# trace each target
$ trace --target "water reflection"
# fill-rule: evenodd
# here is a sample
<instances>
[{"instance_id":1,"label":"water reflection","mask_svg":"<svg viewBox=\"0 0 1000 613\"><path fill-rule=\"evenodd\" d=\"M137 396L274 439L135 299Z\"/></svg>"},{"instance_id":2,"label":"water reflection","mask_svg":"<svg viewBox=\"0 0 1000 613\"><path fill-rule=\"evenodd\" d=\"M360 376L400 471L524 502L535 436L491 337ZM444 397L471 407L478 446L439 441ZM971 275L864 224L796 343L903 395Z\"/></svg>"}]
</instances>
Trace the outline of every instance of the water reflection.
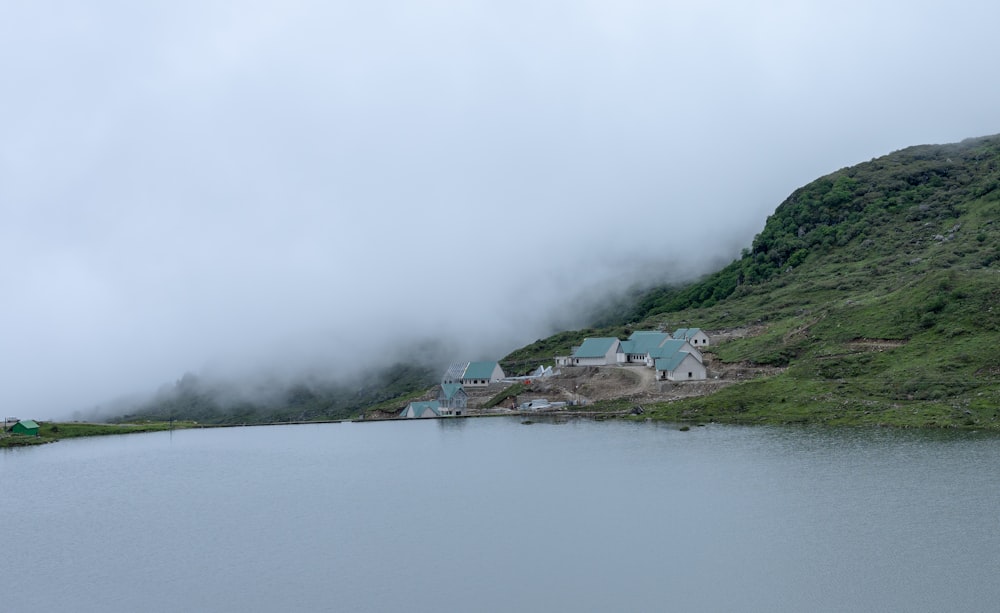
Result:
<instances>
[{"instance_id":1,"label":"water reflection","mask_svg":"<svg viewBox=\"0 0 1000 613\"><path fill-rule=\"evenodd\" d=\"M5 540L5 559L16 560L18 574L43 581L48 589L6 594L5 609L18 611L195 610L479 611L626 610L740 611L991 610L1000 595L993 573L1000 565L1000 538L993 519L1000 504L1000 480L990 468L1000 462L998 437L985 433L831 428L694 427L683 433L677 424L593 421L539 415L530 426L521 418L430 420L373 424L335 424L167 432L74 441L0 454L4 484L36 484L0 499L0 516L32 538Z\"/></svg>"}]
</instances>

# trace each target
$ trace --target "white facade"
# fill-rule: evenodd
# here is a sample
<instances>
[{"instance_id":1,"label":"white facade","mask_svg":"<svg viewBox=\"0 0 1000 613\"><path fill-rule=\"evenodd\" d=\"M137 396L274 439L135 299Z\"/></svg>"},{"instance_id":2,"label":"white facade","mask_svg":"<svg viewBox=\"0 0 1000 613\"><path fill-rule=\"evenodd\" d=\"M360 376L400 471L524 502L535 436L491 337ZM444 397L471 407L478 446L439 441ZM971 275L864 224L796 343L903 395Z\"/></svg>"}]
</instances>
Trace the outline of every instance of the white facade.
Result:
<instances>
[{"instance_id":1,"label":"white facade","mask_svg":"<svg viewBox=\"0 0 1000 613\"><path fill-rule=\"evenodd\" d=\"M497 362L470 362L459 383L466 387L487 387L492 383L501 381L505 376L504 372Z\"/></svg>"},{"instance_id":2,"label":"white facade","mask_svg":"<svg viewBox=\"0 0 1000 613\"><path fill-rule=\"evenodd\" d=\"M703 354L689 342L685 341L679 348L678 351L687 352L700 362L703 362ZM649 354L651 353L646 353L644 362L647 367L654 368L656 359Z\"/></svg>"},{"instance_id":3,"label":"white facade","mask_svg":"<svg viewBox=\"0 0 1000 613\"><path fill-rule=\"evenodd\" d=\"M687 339L690 344L696 347L706 347L710 344L708 335L704 331L698 330L694 335Z\"/></svg>"},{"instance_id":4,"label":"white facade","mask_svg":"<svg viewBox=\"0 0 1000 613\"><path fill-rule=\"evenodd\" d=\"M617 358L613 356L612 357L590 358L572 358L572 366L601 366L617 364Z\"/></svg>"},{"instance_id":5,"label":"white facade","mask_svg":"<svg viewBox=\"0 0 1000 613\"><path fill-rule=\"evenodd\" d=\"M683 381L705 380L707 377L707 371L704 365L691 354L687 354L672 370L656 370L656 380Z\"/></svg>"},{"instance_id":6,"label":"white facade","mask_svg":"<svg viewBox=\"0 0 1000 613\"><path fill-rule=\"evenodd\" d=\"M618 363L620 350L620 341L616 338L588 339L570 356L570 366L597 366L614 365Z\"/></svg>"}]
</instances>

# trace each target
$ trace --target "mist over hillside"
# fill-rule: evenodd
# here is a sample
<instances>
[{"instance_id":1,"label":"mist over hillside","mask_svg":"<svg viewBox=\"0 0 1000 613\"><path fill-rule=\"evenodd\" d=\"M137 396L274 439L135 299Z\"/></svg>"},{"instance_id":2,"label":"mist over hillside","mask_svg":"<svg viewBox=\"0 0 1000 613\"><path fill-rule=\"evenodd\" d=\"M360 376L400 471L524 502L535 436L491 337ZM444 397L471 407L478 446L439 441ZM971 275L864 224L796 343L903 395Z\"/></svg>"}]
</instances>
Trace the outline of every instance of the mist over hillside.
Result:
<instances>
[{"instance_id":1,"label":"mist over hillside","mask_svg":"<svg viewBox=\"0 0 1000 613\"><path fill-rule=\"evenodd\" d=\"M1000 429L1000 135L942 145L915 146L831 173L795 190L768 219L764 229L736 262L694 283L638 292L606 316L603 328L563 333L523 348L505 358L506 365L526 367L564 353L585 336L627 336L631 330L699 326L718 333L711 351L716 365L766 367L769 372L704 395L645 405L647 416L673 420L784 424L794 423ZM602 405L603 410L629 408L627 397Z\"/></svg>"},{"instance_id":2,"label":"mist over hillside","mask_svg":"<svg viewBox=\"0 0 1000 613\"><path fill-rule=\"evenodd\" d=\"M93 2L55 9L44 3L7 3L1 10L0 62L5 76L5 130L0 145L0 314L1 405L7 413L43 419L65 417L123 395L148 394L191 373L204 381L321 380L332 385L360 368L411 362L413 342L438 341L459 359L493 358L559 329L582 327L609 296L696 278L732 261L763 227L763 220L788 193L821 174L913 143L945 142L996 131L1000 84L994 78L996 5L970 1L915 7L910 3L617 3L445 3L257 2L250 4L151 1L124 6Z\"/></svg>"},{"instance_id":3,"label":"mist over hillside","mask_svg":"<svg viewBox=\"0 0 1000 613\"><path fill-rule=\"evenodd\" d=\"M836 381L838 399L853 396L869 410L883 400L957 404L964 412L992 402L1000 367L1000 313L994 313L1000 291L1000 135L945 145L912 147L828 174L796 190L780 204L742 255L699 280L647 288L608 284L597 298L571 309L578 317L590 310L588 325L543 338L505 356L502 363L509 374L525 374L565 353L585 336L627 336L631 330L700 325L710 329L739 328L757 330L741 341L718 346L720 358L789 369L790 374L773 377L770 384L781 387L783 377L798 377L793 385L823 398L829 378ZM427 389L437 381L449 356L456 360L458 346L430 342L396 346L410 356L406 361L377 363L364 372L352 370L333 385L330 377L297 371L298 378L283 380L264 375L242 385L188 375L149 402L131 407L126 416L159 419L175 416L207 422L274 421L348 417L381 402L388 401ZM871 348L896 355L881 365L868 353ZM927 346L936 346L932 363L922 356ZM740 394L729 390L719 395L725 398ZM765 399L759 411L771 410ZM648 271L645 279L662 278Z\"/></svg>"}]
</instances>

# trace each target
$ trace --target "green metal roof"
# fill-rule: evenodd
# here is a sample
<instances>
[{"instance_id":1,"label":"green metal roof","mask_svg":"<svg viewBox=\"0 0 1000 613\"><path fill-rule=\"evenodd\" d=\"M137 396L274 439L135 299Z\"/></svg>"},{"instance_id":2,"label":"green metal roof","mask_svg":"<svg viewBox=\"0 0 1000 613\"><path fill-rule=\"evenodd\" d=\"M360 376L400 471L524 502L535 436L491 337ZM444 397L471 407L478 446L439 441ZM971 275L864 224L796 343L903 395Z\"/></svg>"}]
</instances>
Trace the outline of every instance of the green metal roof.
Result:
<instances>
[{"instance_id":1,"label":"green metal roof","mask_svg":"<svg viewBox=\"0 0 1000 613\"><path fill-rule=\"evenodd\" d=\"M646 354L660 346L666 341L670 339L670 335L662 332L644 331L638 331L631 334L629 341L622 341L622 349L624 353L631 354Z\"/></svg>"},{"instance_id":2,"label":"green metal roof","mask_svg":"<svg viewBox=\"0 0 1000 613\"><path fill-rule=\"evenodd\" d=\"M682 351L678 351L671 355L655 360L655 369L658 371L672 371L677 369L686 357L687 358L690 354Z\"/></svg>"},{"instance_id":3,"label":"green metal roof","mask_svg":"<svg viewBox=\"0 0 1000 613\"><path fill-rule=\"evenodd\" d=\"M35 429L40 427L34 420L21 420L16 423L19 423L24 427L30 429Z\"/></svg>"},{"instance_id":4,"label":"green metal roof","mask_svg":"<svg viewBox=\"0 0 1000 613\"><path fill-rule=\"evenodd\" d=\"M459 391L463 391L463 386L460 384L442 384L442 390L445 398L449 400L453 398Z\"/></svg>"},{"instance_id":5,"label":"green metal roof","mask_svg":"<svg viewBox=\"0 0 1000 613\"><path fill-rule=\"evenodd\" d=\"M603 338L587 338L573 354L573 358L604 358L618 339L614 337L605 337Z\"/></svg>"},{"instance_id":6,"label":"green metal roof","mask_svg":"<svg viewBox=\"0 0 1000 613\"><path fill-rule=\"evenodd\" d=\"M655 359L668 357L677 352L680 351L687 341L683 339L666 339L661 346L653 349L649 352L651 357Z\"/></svg>"},{"instance_id":7,"label":"green metal roof","mask_svg":"<svg viewBox=\"0 0 1000 613\"><path fill-rule=\"evenodd\" d=\"M492 362L470 362L462 378L465 379L490 379L493 375L494 370L498 367L498 363L494 361Z\"/></svg>"}]
</instances>

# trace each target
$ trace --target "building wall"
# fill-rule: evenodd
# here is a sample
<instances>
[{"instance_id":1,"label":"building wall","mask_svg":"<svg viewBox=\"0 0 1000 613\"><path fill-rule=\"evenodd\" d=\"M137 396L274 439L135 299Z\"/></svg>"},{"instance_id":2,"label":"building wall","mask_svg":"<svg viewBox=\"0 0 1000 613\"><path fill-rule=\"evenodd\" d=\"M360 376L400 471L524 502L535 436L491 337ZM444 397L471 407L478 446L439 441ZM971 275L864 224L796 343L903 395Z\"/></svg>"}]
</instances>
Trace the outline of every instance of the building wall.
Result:
<instances>
[{"instance_id":1,"label":"building wall","mask_svg":"<svg viewBox=\"0 0 1000 613\"><path fill-rule=\"evenodd\" d=\"M590 366L613 365L619 362L619 355L618 350L620 346L620 342L616 341L611 344L611 346L603 357L593 358L574 358L575 365L584 366Z\"/></svg>"},{"instance_id":2,"label":"building wall","mask_svg":"<svg viewBox=\"0 0 1000 613\"><path fill-rule=\"evenodd\" d=\"M589 358L572 358L572 366L599 366L617 363L615 361L609 362L607 357Z\"/></svg>"},{"instance_id":3,"label":"building wall","mask_svg":"<svg viewBox=\"0 0 1000 613\"><path fill-rule=\"evenodd\" d=\"M704 365L691 355L688 355L674 371L657 371L657 380L682 381L704 380L707 379L707 371Z\"/></svg>"},{"instance_id":4,"label":"building wall","mask_svg":"<svg viewBox=\"0 0 1000 613\"><path fill-rule=\"evenodd\" d=\"M488 387L490 381L486 379L463 379L459 382L464 386L469 387Z\"/></svg>"},{"instance_id":5,"label":"building wall","mask_svg":"<svg viewBox=\"0 0 1000 613\"><path fill-rule=\"evenodd\" d=\"M699 330L692 338L688 340L690 344L696 347L704 347L709 345L709 338L705 332Z\"/></svg>"},{"instance_id":6,"label":"building wall","mask_svg":"<svg viewBox=\"0 0 1000 613\"><path fill-rule=\"evenodd\" d=\"M681 351L685 351L687 352L700 362L703 362L703 355L700 350L693 346L689 340L686 345L681 348Z\"/></svg>"},{"instance_id":7,"label":"building wall","mask_svg":"<svg viewBox=\"0 0 1000 613\"><path fill-rule=\"evenodd\" d=\"M470 387L487 387L491 383L500 381L504 378L504 374L499 364L496 364L490 375L489 379L467 379L463 378L460 382L463 386Z\"/></svg>"},{"instance_id":8,"label":"building wall","mask_svg":"<svg viewBox=\"0 0 1000 613\"><path fill-rule=\"evenodd\" d=\"M22 423L18 422L11 428L11 432L15 434L21 434L26 435L33 436L38 434L38 428L28 428Z\"/></svg>"}]
</instances>

